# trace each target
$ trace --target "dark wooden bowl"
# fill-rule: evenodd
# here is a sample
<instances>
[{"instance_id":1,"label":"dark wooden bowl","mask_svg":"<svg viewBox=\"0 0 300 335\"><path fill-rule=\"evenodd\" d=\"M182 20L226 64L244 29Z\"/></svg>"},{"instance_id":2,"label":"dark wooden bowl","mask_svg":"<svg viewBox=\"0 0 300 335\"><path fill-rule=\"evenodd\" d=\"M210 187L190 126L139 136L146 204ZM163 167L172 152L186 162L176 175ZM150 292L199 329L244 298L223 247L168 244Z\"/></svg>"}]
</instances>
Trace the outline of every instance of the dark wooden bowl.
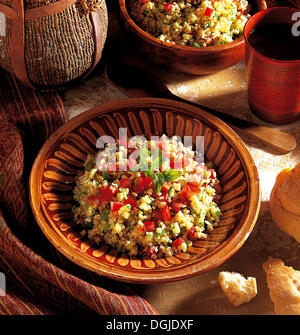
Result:
<instances>
[{"instance_id":1,"label":"dark wooden bowl","mask_svg":"<svg viewBox=\"0 0 300 335\"><path fill-rule=\"evenodd\" d=\"M181 46L162 41L143 31L131 18L127 10L127 4L128 0L119 0L120 13L120 24L128 39L140 52L154 63L169 69L173 71L196 75L202 75L215 73L232 66L238 63L244 59L245 51L245 46L244 37L242 36L234 41L220 46L212 46L200 48L185 46ZM265 0L254 0L257 11L267 8Z\"/></svg>"},{"instance_id":2,"label":"dark wooden bowl","mask_svg":"<svg viewBox=\"0 0 300 335\"><path fill-rule=\"evenodd\" d=\"M64 255L77 264L98 274L122 281L138 283L157 283L174 281L188 278L212 269L228 259L241 247L255 225L260 206L260 187L258 174L254 161L242 141L235 132L219 119L191 105L163 99L142 98L116 101L98 106L70 120L55 132L43 146L34 163L30 178L30 197L32 209L38 224L51 243ZM152 134L174 136L193 136L194 143L197 136L204 136L204 150L206 160L214 162L223 190L223 199L220 207L223 214L220 223L214 230L209 232L206 240L195 241L186 253L179 253L174 256L153 260L146 258L130 258L105 245L97 246L82 237L73 221L72 202L74 179L79 169L83 169L83 165L88 153L95 153L98 136L107 134L117 138L120 127L127 128L129 137L143 134L148 137Z\"/></svg>"}]
</instances>

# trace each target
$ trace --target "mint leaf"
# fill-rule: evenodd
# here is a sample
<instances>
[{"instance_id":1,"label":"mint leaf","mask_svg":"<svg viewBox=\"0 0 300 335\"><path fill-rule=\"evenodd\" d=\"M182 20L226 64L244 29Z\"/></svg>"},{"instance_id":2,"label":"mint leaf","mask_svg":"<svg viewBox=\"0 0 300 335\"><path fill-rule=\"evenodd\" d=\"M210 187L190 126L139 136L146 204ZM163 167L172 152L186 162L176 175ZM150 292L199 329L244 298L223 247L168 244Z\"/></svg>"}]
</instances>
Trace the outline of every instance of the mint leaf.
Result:
<instances>
[{"instance_id":1,"label":"mint leaf","mask_svg":"<svg viewBox=\"0 0 300 335\"><path fill-rule=\"evenodd\" d=\"M157 194L161 192L161 189L165 181L165 179L164 175L160 172L159 171L156 175L155 173L155 178L153 180L153 185L154 189Z\"/></svg>"},{"instance_id":2,"label":"mint leaf","mask_svg":"<svg viewBox=\"0 0 300 335\"><path fill-rule=\"evenodd\" d=\"M166 182L167 181L169 182L172 181L173 181L180 177L182 174L182 172L177 170L171 169L167 171L166 170L163 174Z\"/></svg>"},{"instance_id":3,"label":"mint leaf","mask_svg":"<svg viewBox=\"0 0 300 335\"><path fill-rule=\"evenodd\" d=\"M155 173L151 170L151 166L150 168L149 166L148 171L145 172L145 175L149 177L153 180L154 180L156 176Z\"/></svg>"}]
</instances>

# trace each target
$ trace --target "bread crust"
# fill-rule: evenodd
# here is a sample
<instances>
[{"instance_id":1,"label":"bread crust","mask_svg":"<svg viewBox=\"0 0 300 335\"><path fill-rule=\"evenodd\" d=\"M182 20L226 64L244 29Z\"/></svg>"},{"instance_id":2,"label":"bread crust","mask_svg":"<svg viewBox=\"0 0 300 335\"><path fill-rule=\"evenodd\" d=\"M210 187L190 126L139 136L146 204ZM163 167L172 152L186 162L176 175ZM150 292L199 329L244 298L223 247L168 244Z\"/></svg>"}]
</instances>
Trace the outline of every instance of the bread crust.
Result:
<instances>
[{"instance_id":1,"label":"bread crust","mask_svg":"<svg viewBox=\"0 0 300 335\"><path fill-rule=\"evenodd\" d=\"M270 210L273 220L278 227L284 232L295 239L299 244L300 242L300 216L294 214L286 210L282 205L276 194L277 189L273 188L270 198Z\"/></svg>"},{"instance_id":2,"label":"bread crust","mask_svg":"<svg viewBox=\"0 0 300 335\"><path fill-rule=\"evenodd\" d=\"M284 232L295 239L300 244L300 162L293 169L289 168L282 170L278 175L270 196L270 211L273 219L276 225Z\"/></svg>"},{"instance_id":3,"label":"bread crust","mask_svg":"<svg viewBox=\"0 0 300 335\"><path fill-rule=\"evenodd\" d=\"M263 268L266 274L271 299L274 304L274 309L277 315L300 315L300 271L295 270L291 267L285 266L283 261L278 258L274 258L270 257L267 261L263 263Z\"/></svg>"}]
</instances>

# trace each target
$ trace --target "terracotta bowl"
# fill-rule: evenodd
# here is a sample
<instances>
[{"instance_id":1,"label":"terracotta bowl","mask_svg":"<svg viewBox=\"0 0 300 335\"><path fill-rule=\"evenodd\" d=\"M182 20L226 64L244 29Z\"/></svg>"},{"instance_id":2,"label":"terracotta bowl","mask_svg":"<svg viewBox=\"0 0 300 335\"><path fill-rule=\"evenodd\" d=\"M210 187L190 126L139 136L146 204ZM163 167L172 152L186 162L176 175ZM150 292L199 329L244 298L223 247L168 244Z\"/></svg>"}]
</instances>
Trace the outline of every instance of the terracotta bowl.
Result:
<instances>
[{"instance_id":1,"label":"terracotta bowl","mask_svg":"<svg viewBox=\"0 0 300 335\"><path fill-rule=\"evenodd\" d=\"M127 10L127 6L128 0L119 0L120 14L120 24L129 41L133 43L134 47L142 54L156 64L173 71L196 75L202 75L215 73L232 66L238 63L244 59L245 49L244 37L242 36L234 41L220 46L214 46L199 48L175 45L167 42L162 41L143 31L131 18ZM267 8L266 0L249 0L254 6L253 13Z\"/></svg>"},{"instance_id":2,"label":"terracotta bowl","mask_svg":"<svg viewBox=\"0 0 300 335\"><path fill-rule=\"evenodd\" d=\"M233 130L217 118L195 107L186 104L164 99L140 98L112 102L98 106L70 120L55 132L43 146L34 163L30 178L30 197L32 209L38 224L51 243L64 255L77 264L98 274L122 281L137 283L158 283L180 280L194 276L214 268L231 257L243 244L255 225L260 206L260 187L258 174L254 161L243 143ZM83 164L88 153L95 153L97 150L95 146L98 137L105 134L117 137L120 126L128 128L128 137L144 134L147 138L152 134L160 135L165 134L170 137L174 135L182 136L204 136L205 160L214 162L223 190L223 199L220 207L223 213L220 224L212 231L208 233L208 238L193 243L186 253L179 253L174 256L153 260L146 258L130 258L105 245L98 246L81 237L77 226L73 221L73 215L71 211L74 179L79 169L83 169Z\"/></svg>"}]
</instances>

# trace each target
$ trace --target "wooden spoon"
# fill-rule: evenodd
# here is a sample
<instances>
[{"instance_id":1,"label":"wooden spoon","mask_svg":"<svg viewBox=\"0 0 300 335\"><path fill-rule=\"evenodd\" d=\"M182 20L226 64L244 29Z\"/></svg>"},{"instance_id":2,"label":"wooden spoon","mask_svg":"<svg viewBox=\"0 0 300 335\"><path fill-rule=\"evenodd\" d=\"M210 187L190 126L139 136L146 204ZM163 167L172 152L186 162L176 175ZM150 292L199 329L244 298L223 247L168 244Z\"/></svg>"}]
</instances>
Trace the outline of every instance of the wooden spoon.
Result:
<instances>
[{"instance_id":1,"label":"wooden spoon","mask_svg":"<svg viewBox=\"0 0 300 335\"><path fill-rule=\"evenodd\" d=\"M269 127L258 125L248 121L235 117L189 101L174 95L156 74L154 74L148 70L141 70L127 64L116 62L105 65L105 77L111 84L129 97L154 97L165 98L187 103L202 109L216 116L238 130L267 145L282 154L286 154L296 148L296 140L292 135Z\"/></svg>"}]
</instances>

